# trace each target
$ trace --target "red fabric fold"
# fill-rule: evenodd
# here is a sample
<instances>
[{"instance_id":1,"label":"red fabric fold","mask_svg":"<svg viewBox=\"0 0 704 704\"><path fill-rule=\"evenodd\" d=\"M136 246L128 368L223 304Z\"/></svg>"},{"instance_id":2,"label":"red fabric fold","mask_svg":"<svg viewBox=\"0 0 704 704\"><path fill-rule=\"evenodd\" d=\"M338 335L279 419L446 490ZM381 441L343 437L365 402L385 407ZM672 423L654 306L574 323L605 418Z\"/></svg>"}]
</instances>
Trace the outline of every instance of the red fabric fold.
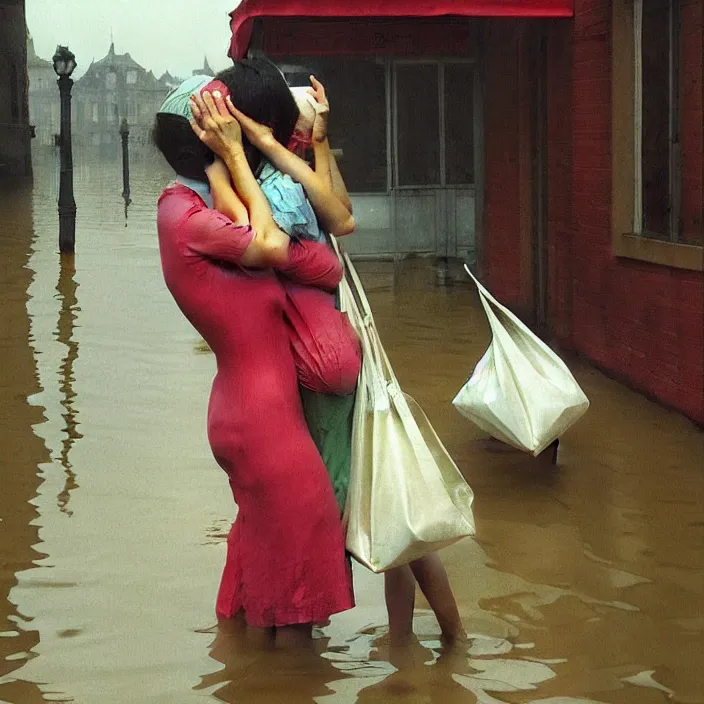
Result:
<instances>
[{"instance_id":1,"label":"red fabric fold","mask_svg":"<svg viewBox=\"0 0 704 704\"><path fill-rule=\"evenodd\" d=\"M470 17L571 17L574 13L573 0L358 0L354 3L347 0L244 0L231 14L232 38L229 55L235 60L245 57L251 37L253 20L258 17L348 18L353 17L436 17L452 15Z\"/></svg>"}]
</instances>

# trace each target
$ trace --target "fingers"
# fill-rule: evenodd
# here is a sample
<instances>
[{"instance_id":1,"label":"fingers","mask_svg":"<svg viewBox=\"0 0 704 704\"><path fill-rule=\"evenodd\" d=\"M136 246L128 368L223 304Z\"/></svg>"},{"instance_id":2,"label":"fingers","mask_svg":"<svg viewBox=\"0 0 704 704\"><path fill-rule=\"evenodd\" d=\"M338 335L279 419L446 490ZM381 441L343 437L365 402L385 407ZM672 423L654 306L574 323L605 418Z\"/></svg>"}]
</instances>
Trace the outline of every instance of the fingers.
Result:
<instances>
[{"instance_id":1,"label":"fingers","mask_svg":"<svg viewBox=\"0 0 704 704\"><path fill-rule=\"evenodd\" d=\"M310 76L311 83L314 89L316 97L320 102L326 102L326 94L325 89L322 83L313 75Z\"/></svg>"},{"instance_id":2,"label":"fingers","mask_svg":"<svg viewBox=\"0 0 704 704\"><path fill-rule=\"evenodd\" d=\"M226 105L229 111L232 116L239 120L240 111L235 107L229 95L225 99Z\"/></svg>"},{"instance_id":3,"label":"fingers","mask_svg":"<svg viewBox=\"0 0 704 704\"><path fill-rule=\"evenodd\" d=\"M214 117L220 114L212 95L208 92L204 92L202 96L203 101L207 107L211 117Z\"/></svg>"},{"instance_id":4,"label":"fingers","mask_svg":"<svg viewBox=\"0 0 704 704\"><path fill-rule=\"evenodd\" d=\"M196 94L192 94L190 97L190 102L191 110L194 116L199 122L209 115L209 111L206 105L200 95Z\"/></svg>"},{"instance_id":5,"label":"fingers","mask_svg":"<svg viewBox=\"0 0 704 704\"><path fill-rule=\"evenodd\" d=\"M229 117L230 115L229 110L223 97L221 91L215 90L212 95L218 114L225 117ZM207 92L205 95L209 95Z\"/></svg>"},{"instance_id":6,"label":"fingers","mask_svg":"<svg viewBox=\"0 0 704 704\"><path fill-rule=\"evenodd\" d=\"M206 133L200 126L195 118L189 121L193 131L196 135L201 142Z\"/></svg>"},{"instance_id":7,"label":"fingers","mask_svg":"<svg viewBox=\"0 0 704 704\"><path fill-rule=\"evenodd\" d=\"M194 119L191 121L192 125L194 120L199 123L203 120L203 114L201 109L196 102L193 95L191 96L190 105L191 111Z\"/></svg>"},{"instance_id":8,"label":"fingers","mask_svg":"<svg viewBox=\"0 0 704 704\"><path fill-rule=\"evenodd\" d=\"M250 118L240 111L233 103L229 95L225 99L226 106L229 112L243 127L255 125L255 121Z\"/></svg>"}]
</instances>

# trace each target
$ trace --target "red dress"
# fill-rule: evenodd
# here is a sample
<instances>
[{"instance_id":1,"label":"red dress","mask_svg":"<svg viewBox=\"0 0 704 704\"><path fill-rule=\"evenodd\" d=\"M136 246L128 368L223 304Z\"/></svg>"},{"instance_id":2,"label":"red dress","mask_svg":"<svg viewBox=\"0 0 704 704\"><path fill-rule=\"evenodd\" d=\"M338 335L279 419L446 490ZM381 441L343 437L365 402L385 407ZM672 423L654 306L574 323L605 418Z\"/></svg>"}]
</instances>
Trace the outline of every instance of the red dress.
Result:
<instances>
[{"instance_id":1,"label":"red dress","mask_svg":"<svg viewBox=\"0 0 704 704\"><path fill-rule=\"evenodd\" d=\"M237 265L253 236L251 228L234 226L227 218L207 208L199 196L183 185L166 188L159 201L157 222L164 280L181 310L213 350L218 364L208 409L208 437L214 457L227 474L239 511L228 541L228 569L223 578L217 604L218 617L229 618L242 610L250 627L269 627L321 621L353 606L351 576L345 557L343 532L331 483L304 419L291 343L283 318L288 297L274 272L243 269ZM338 284L342 274L338 259L326 245L310 242L292 243L285 275L299 282L330 291Z\"/></svg>"}]
</instances>

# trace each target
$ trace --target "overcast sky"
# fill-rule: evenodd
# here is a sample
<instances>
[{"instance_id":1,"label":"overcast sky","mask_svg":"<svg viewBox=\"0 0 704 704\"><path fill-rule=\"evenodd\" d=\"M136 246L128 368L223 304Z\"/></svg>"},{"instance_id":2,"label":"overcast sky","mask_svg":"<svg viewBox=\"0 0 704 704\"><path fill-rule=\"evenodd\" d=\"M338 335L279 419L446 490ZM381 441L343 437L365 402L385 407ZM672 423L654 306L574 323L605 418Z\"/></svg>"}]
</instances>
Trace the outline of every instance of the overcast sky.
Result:
<instances>
[{"instance_id":1,"label":"overcast sky","mask_svg":"<svg viewBox=\"0 0 704 704\"><path fill-rule=\"evenodd\" d=\"M230 62L226 55L230 36L228 13L239 4L239 0L85 0L26 0L27 23L39 56L50 60L58 44L67 44L76 56L78 64L75 76L80 77L94 59L98 60L108 53L112 31L117 53L130 53L135 60L158 77L166 70L181 77L189 77L193 69L202 67L205 54L214 70L229 66Z\"/></svg>"}]
</instances>

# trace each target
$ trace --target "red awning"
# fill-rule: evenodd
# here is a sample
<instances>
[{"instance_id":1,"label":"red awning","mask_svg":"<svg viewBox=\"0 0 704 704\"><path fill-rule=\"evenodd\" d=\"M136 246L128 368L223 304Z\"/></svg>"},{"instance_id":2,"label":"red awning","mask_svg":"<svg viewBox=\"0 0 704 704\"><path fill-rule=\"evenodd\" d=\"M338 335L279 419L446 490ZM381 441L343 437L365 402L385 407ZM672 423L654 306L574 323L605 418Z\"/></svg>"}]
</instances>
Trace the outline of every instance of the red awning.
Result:
<instances>
[{"instance_id":1,"label":"red awning","mask_svg":"<svg viewBox=\"0 0 704 704\"><path fill-rule=\"evenodd\" d=\"M231 14L232 41L229 55L235 59L245 57L251 36L253 20L258 17L349 18L439 17L443 16L488 17L571 17L573 13L573 0L353 0L243 0Z\"/></svg>"}]
</instances>

